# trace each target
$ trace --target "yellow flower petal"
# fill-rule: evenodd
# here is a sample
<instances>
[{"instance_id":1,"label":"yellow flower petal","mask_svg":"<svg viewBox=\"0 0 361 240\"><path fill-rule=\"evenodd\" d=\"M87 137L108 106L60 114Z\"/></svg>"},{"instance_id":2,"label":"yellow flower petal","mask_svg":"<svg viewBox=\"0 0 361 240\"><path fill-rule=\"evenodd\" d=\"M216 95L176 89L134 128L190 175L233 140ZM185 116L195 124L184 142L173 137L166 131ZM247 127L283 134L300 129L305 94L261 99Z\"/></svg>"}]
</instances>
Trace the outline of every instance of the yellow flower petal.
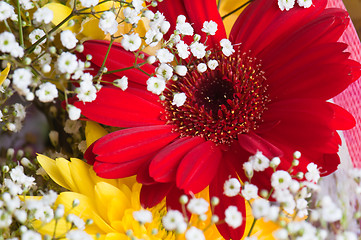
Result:
<instances>
[{"instance_id":1,"label":"yellow flower petal","mask_svg":"<svg viewBox=\"0 0 361 240\"><path fill-rule=\"evenodd\" d=\"M87 121L86 124L85 133L86 137L87 147L89 147L93 142L109 133L102 127L97 123L92 121Z\"/></svg>"},{"instance_id":2,"label":"yellow flower petal","mask_svg":"<svg viewBox=\"0 0 361 240\"><path fill-rule=\"evenodd\" d=\"M81 25L82 26L80 32L86 37L93 39L104 39L106 35L104 33L98 26L99 26L99 20L95 18L88 18L84 20L83 21Z\"/></svg>"},{"instance_id":3,"label":"yellow flower petal","mask_svg":"<svg viewBox=\"0 0 361 240\"><path fill-rule=\"evenodd\" d=\"M1 86L7 77L10 70L11 65L9 64L11 63L7 63L7 67L1 72L0 77L0 86Z\"/></svg>"},{"instance_id":4,"label":"yellow flower petal","mask_svg":"<svg viewBox=\"0 0 361 240\"><path fill-rule=\"evenodd\" d=\"M75 192L79 192L79 190L77 186L74 182L70 169L70 162L67 160L63 158L57 158L56 161L56 165L58 169L59 170L60 170L64 180L67 184L69 187L68 189Z\"/></svg>"},{"instance_id":5,"label":"yellow flower petal","mask_svg":"<svg viewBox=\"0 0 361 240\"><path fill-rule=\"evenodd\" d=\"M89 169L92 167L80 159L74 158L70 158L71 162L69 164L71 175L74 180L74 183L79 191L78 192L92 198L94 197L94 183L92 179L89 174Z\"/></svg>"},{"instance_id":6,"label":"yellow flower petal","mask_svg":"<svg viewBox=\"0 0 361 240\"><path fill-rule=\"evenodd\" d=\"M65 5L58 3L56 3L52 2L54 3L49 3L43 6L53 11L53 15L54 15L52 22L53 24L57 25L60 23L71 14L72 10L71 8ZM68 22L67 22L61 26L60 29L65 30L70 30L74 32L78 32L80 28L80 24L74 24L74 25L70 27L68 26ZM73 20L77 23L80 23L81 21L81 17L77 16L73 17L70 19Z\"/></svg>"},{"instance_id":7,"label":"yellow flower petal","mask_svg":"<svg viewBox=\"0 0 361 240\"><path fill-rule=\"evenodd\" d=\"M37 159L39 163L44 169L50 177L51 178L59 185L67 189L70 189L70 187L64 178L56 163L56 161L46 156L39 154L38 153Z\"/></svg>"},{"instance_id":8,"label":"yellow flower petal","mask_svg":"<svg viewBox=\"0 0 361 240\"><path fill-rule=\"evenodd\" d=\"M236 5L234 0L221 0L221 3L219 11L221 16L224 16L229 13L246 3L249 0L242 0L236 1ZM224 25L225 25L227 36L229 36L229 34L234 23L240 14L244 9L243 7L242 9L241 9L227 17L223 20Z\"/></svg>"}]
</instances>

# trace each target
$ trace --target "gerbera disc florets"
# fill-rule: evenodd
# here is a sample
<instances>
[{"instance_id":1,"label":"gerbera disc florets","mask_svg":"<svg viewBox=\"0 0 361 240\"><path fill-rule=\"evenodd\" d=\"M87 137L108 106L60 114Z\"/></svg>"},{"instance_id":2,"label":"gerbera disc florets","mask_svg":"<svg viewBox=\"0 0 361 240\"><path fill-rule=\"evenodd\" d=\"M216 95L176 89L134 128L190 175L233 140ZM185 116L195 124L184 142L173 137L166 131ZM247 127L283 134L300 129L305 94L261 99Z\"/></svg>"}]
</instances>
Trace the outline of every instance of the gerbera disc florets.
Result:
<instances>
[{"instance_id":1,"label":"gerbera disc florets","mask_svg":"<svg viewBox=\"0 0 361 240\"><path fill-rule=\"evenodd\" d=\"M169 123L177 126L174 130L180 132L181 136L200 136L217 144L229 144L236 139L239 134L246 133L257 128L259 122L268 102L267 93L267 86L265 82L265 77L259 62L247 53L242 52L236 47L236 52L228 57L223 55L220 49L214 49L212 54L206 59L200 61L214 60L218 62L218 67L214 70L209 69L201 74L196 68L189 70L186 76L173 80L168 81L164 94L165 100L163 104L165 108L165 116ZM187 101L182 105L178 107L172 104L173 98L176 93L185 93Z\"/></svg>"}]
</instances>

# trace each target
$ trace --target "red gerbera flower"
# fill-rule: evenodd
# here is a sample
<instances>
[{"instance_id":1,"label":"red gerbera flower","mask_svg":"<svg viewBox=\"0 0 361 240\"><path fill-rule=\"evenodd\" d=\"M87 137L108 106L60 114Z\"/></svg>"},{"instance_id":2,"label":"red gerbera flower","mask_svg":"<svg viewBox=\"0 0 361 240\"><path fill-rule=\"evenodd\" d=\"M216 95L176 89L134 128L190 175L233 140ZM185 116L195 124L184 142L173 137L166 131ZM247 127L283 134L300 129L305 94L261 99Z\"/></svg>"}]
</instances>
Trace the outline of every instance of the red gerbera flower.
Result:
<instances>
[{"instance_id":1,"label":"red gerbera flower","mask_svg":"<svg viewBox=\"0 0 361 240\"><path fill-rule=\"evenodd\" d=\"M104 86L93 103L73 103L81 109L84 116L103 124L125 128L104 136L92 145L87 157L99 176L107 178L119 178L137 174L137 181L142 182L141 201L145 207L153 206L166 197L168 206L179 209L178 199L181 194L196 193L209 186L210 195L219 197L222 204L214 209L220 218L224 218L224 210L230 205L235 205L244 213L244 201L240 196L229 198L223 195L223 183L230 177L240 177L243 181L247 180L242 165L249 157L259 151L270 158L277 156L281 158L279 169L287 170L291 165L294 150L299 150L302 154L299 165L294 170L305 172L307 164L314 161L325 175L335 171L339 163L338 148L341 142L336 130L348 129L354 126L354 118L345 110L327 101L339 93L360 76L360 64L348 58L349 54L344 51L348 46L337 41L349 23L348 13L340 9L325 9L327 0L317 0L310 9L295 8L287 12L279 11L276 1L264 0L255 0L242 13L234 25L229 38L232 43L237 44L234 55L227 57L220 53L219 43L226 35L222 21L217 10L216 1L202 0L167 0L159 3L158 8L174 26L178 15L183 14L192 22L196 33L205 36L201 29L204 21L214 20L218 25L217 35L208 36L209 49L214 53L210 56L220 64L216 69L200 73L195 70L175 81L168 81L163 101L146 90L147 75L135 69L103 76L110 81L127 74L130 86L126 91L110 86ZM107 61L108 70L123 68L134 62L134 56L117 45L113 45ZM90 41L85 43L85 54L92 53L95 71L101 64L108 47L106 42ZM262 189L270 189L271 169L254 175L251 181ZM228 228L227 224L219 224L219 230L226 239L240 239L244 230L244 225L236 229ZM187 97L186 103L179 107L172 105L173 92L184 92ZM142 69L149 73L155 70L153 66L145 64Z\"/></svg>"}]
</instances>

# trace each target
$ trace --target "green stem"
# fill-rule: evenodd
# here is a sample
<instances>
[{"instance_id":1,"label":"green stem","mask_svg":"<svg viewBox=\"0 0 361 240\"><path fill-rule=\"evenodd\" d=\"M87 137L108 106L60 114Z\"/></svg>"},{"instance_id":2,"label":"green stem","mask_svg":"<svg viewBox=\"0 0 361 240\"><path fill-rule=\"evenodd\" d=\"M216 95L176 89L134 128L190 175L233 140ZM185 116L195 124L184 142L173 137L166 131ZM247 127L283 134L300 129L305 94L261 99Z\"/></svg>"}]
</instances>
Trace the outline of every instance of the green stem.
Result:
<instances>
[{"instance_id":1,"label":"green stem","mask_svg":"<svg viewBox=\"0 0 361 240\"><path fill-rule=\"evenodd\" d=\"M114 39L112 36L111 39L109 43L109 47L108 48L102 64L100 69L102 70L104 67L107 59L110 52L111 47L114 41Z\"/></svg>"},{"instance_id":2,"label":"green stem","mask_svg":"<svg viewBox=\"0 0 361 240\"><path fill-rule=\"evenodd\" d=\"M58 29L63 25L75 15L75 13L73 10L68 16L57 25L53 28L45 35L42 37L28 48L25 51L25 53L29 53L33 51L37 45L39 45L46 37L54 32Z\"/></svg>"},{"instance_id":3,"label":"green stem","mask_svg":"<svg viewBox=\"0 0 361 240\"><path fill-rule=\"evenodd\" d=\"M254 219L248 234L247 237L250 237L252 233L254 227L256 223L257 219L256 218Z\"/></svg>"},{"instance_id":4,"label":"green stem","mask_svg":"<svg viewBox=\"0 0 361 240\"><path fill-rule=\"evenodd\" d=\"M219 10L220 8L221 0L218 1L217 9Z\"/></svg>"},{"instance_id":5,"label":"green stem","mask_svg":"<svg viewBox=\"0 0 361 240\"><path fill-rule=\"evenodd\" d=\"M243 8L253 1L254 0L250 0L248 1L239 7L234 10L223 16L222 15L222 20L223 20L234 13Z\"/></svg>"},{"instance_id":6,"label":"green stem","mask_svg":"<svg viewBox=\"0 0 361 240\"><path fill-rule=\"evenodd\" d=\"M103 74L110 74L114 73L128 70L136 68L139 68L144 65L148 63L145 60L145 62L137 64L133 66L128 67L114 70L110 71L108 71L105 73Z\"/></svg>"},{"instance_id":7,"label":"green stem","mask_svg":"<svg viewBox=\"0 0 361 240\"><path fill-rule=\"evenodd\" d=\"M4 23L7 29L10 33L13 33L7 21L8 20L4 20Z\"/></svg>"},{"instance_id":8,"label":"green stem","mask_svg":"<svg viewBox=\"0 0 361 240\"><path fill-rule=\"evenodd\" d=\"M17 5L17 10L18 18L19 32L20 44L23 48L24 46L23 30L22 22L21 13L20 5L20 1L18 0L16 1Z\"/></svg>"}]
</instances>

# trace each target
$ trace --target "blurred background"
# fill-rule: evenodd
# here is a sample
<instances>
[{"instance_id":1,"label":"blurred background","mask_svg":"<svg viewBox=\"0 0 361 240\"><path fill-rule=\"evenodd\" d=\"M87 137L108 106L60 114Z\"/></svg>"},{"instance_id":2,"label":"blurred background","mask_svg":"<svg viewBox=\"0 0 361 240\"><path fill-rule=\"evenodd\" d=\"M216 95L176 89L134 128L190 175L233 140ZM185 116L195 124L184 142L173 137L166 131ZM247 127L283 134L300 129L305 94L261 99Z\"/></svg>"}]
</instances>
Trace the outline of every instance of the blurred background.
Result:
<instances>
[{"instance_id":1,"label":"blurred background","mask_svg":"<svg viewBox=\"0 0 361 240\"><path fill-rule=\"evenodd\" d=\"M357 31L360 39L361 37L361 0L343 0L344 3L349 13Z\"/></svg>"}]
</instances>

